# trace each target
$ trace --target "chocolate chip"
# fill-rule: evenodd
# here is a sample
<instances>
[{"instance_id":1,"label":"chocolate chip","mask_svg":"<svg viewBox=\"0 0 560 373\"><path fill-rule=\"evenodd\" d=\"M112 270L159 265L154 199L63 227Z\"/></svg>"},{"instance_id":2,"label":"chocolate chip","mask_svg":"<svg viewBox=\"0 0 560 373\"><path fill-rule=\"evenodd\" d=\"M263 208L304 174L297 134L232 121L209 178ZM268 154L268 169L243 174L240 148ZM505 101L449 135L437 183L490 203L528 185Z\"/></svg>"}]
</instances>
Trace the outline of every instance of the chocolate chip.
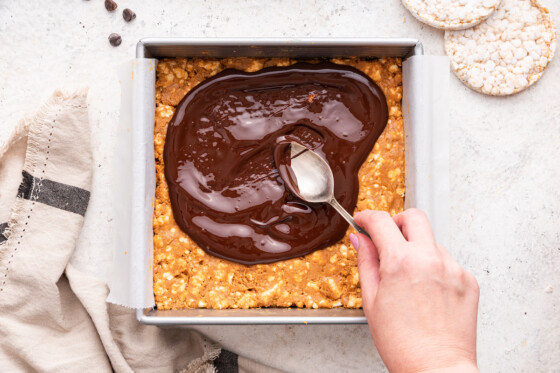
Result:
<instances>
[{"instance_id":1,"label":"chocolate chip","mask_svg":"<svg viewBox=\"0 0 560 373\"><path fill-rule=\"evenodd\" d=\"M118 6L116 2L112 0L105 0L105 7L107 10L108 11L114 11Z\"/></svg>"},{"instance_id":2,"label":"chocolate chip","mask_svg":"<svg viewBox=\"0 0 560 373\"><path fill-rule=\"evenodd\" d=\"M116 33L111 33L108 38L111 45L115 47L120 45L122 41L122 39L120 35Z\"/></svg>"},{"instance_id":3,"label":"chocolate chip","mask_svg":"<svg viewBox=\"0 0 560 373\"><path fill-rule=\"evenodd\" d=\"M123 17L126 22L129 22L135 19L136 17L136 15L131 9L127 8L123 10Z\"/></svg>"}]
</instances>

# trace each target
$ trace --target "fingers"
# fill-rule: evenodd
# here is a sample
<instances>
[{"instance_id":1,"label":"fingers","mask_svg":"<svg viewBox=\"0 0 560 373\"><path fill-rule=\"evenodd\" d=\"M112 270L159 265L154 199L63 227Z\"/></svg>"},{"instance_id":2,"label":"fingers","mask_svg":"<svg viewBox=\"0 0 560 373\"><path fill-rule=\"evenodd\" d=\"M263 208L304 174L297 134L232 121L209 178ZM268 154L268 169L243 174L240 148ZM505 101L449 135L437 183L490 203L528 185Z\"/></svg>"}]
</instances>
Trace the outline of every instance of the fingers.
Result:
<instances>
[{"instance_id":1,"label":"fingers","mask_svg":"<svg viewBox=\"0 0 560 373\"><path fill-rule=\"evenodd\" d=\"M365 236L361 234L356 235L352 234L350 236L350 241L358 253L358 269L360 282L360 286L362 291L362 299L364 308L368 309L373 306L379 284L379 259L377 250L371 241Z\"/></svg>"},{"instance_id":2,"label":"fingers","mask_svg":"<svg viewBox=\"0 0 560 373\"><path fill-rule=\"evenodd\" d=\"M426 215L423 211L416 209L408 209L403 212L393 217L394 223L398 226L404 237L407 241L412 242L435 244L435 240L430 223Z\"/></svg>"},{"instance_id":3,"label":"fingers","mask_svg":"<svg viewBox=\"0 0 560 373\"><path fill-rule=\"evenodd\" d=\"M366 210L355 214L355 220L357 224L366 229L372 238L373 244L377 250L381 262L385 256L390 252L391 248L402 246L406 241L399 228L387 212Z\"/></svg>"}]
</instances>

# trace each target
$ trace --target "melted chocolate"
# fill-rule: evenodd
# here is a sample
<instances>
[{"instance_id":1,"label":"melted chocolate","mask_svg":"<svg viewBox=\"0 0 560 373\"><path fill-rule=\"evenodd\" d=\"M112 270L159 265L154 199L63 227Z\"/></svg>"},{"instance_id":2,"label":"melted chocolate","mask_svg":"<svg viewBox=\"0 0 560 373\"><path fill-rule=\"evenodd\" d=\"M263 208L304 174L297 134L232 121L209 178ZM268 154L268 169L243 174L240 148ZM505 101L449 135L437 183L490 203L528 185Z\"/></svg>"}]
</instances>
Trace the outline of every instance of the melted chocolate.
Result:
<instances>
[{"instance_id":1,"label":"melted chocolate","mask_svg":"<svg viewBox=\"0 0 560 373\"><path fill-rule=\"evenodd\" d=\"M303 202L287 190L275 164L274 149L286 141L295 141L319 153L330 164L335 180L335 196L342 206L352 213L356 204L359 184L357 176L359 169L386 125L388 117L386 99L379 87L367 76L354 68L330 63L313 64L299 63L288 67L273 67L250 73L226 70L196 86L181 101L168 127L164 153L165 171L174 217L177 223L199 246L210 254L244 264L266 263L300 256L336 243L343 237L348 225L329 205Z\"/></svg>"},{"instance_id":2,"label":"melted chocolate","mask_svg":"<svg viewBox=\"0 0 560 373\"><path fill-rule=\"evenodd\" d=\"M297 197L303 199L300 194L299 184L298 183L297 178L291 166L292 159L296 157L292 157L291 152L291 142L285 137L280 137L275 147L273 156L274 156L275 165L282 179L287 190Z\"/></svg>"}]
</instances>

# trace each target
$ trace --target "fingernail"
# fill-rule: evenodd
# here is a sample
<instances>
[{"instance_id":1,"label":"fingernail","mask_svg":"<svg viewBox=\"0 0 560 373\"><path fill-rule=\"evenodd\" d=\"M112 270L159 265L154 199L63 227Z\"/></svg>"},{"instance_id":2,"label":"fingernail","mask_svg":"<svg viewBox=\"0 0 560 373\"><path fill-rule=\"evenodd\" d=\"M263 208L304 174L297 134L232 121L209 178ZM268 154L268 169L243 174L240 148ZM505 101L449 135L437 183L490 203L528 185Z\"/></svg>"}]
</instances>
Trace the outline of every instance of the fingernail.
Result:
<instances>
[{"instance_id":1,"label":"fingernail","mask_svg":"<svg viewBox=\"0 0 560 373\"><path fill-rule=\"evenodd\" d=\"M352 245L355 249L356 250L358 250L359 246L359 241L358 237L354 234L352 232L349 236L349 239Z\"/></svg>"}]
</instances>

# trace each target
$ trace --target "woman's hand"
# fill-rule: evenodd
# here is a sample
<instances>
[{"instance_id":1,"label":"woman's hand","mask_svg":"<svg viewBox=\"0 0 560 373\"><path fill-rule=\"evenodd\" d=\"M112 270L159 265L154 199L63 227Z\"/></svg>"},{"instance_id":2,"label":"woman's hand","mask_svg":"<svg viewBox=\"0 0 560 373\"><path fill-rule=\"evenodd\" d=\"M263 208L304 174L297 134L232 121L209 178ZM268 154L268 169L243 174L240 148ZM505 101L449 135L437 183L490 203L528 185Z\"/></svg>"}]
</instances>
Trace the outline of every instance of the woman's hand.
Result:
<instances>
[{"instance_id":1,"label":"woman's hand","mask_svg":"<svg viewBox=\"0 0 560 373\"><path fill-rule=\"evenodd\" d=\"M410 209L392 218L386 212L364 211L355 215L356 222L367 230L372 240L363 235L351 235L351 240L358 253L358 265L364 309L374 341L381 357L391 373L436 372L478 372L476 361L476 337L479 290L476 279L456 262L443 247L435 242L430 224L425 214L418 210Z\"/></svg>"}]
</instances>

